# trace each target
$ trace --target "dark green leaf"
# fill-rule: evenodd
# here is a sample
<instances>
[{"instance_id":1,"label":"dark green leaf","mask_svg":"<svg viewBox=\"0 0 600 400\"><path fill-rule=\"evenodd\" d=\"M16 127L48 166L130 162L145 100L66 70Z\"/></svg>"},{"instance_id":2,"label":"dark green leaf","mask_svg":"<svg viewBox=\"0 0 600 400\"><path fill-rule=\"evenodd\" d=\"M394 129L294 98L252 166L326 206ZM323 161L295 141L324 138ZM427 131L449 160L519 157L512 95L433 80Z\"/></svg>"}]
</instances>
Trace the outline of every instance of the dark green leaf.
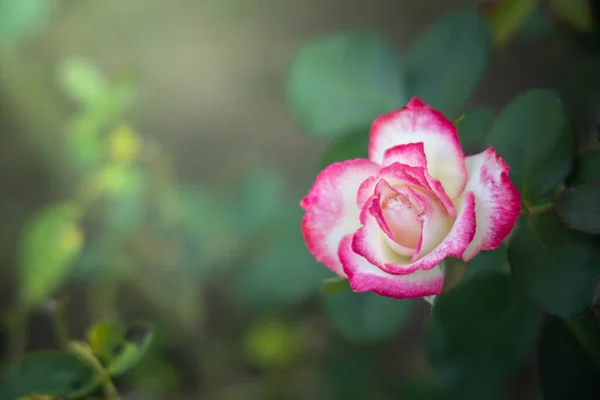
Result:
<instances>
[{"instance_id":1,"label":"dark green leaf","mask_svg":"<svg viewBox=\"0 0 600 400\"><path fill-rule=\"evenodd\" d=\"M539 342L538 359L539 373L542 392L545 400L561 400L571 398L581 400L597 400L600 393L600 369L595 366L578 341L562 320L555 317L548 317L543 324Z\"/></svg>"},{"instance_id":2,"label":"dark green leaf","mask_svg":"<svg viewBox=\"0 0 600 400\"><path fill-rule=\"evenodd\" d=\"M398 333L407 320L414 303L412 300L399 300L383 297L371 292L357 293L348 288L340 292L329 294L324 294L322 298L324 309L333 327L341 335L352 341L372 342L390 339Z\"/></svg>"},{"instance_id":3,"label":"dark green leaf","mask_svg":"<svg viewBox=\"0 0 600 400\"><path fill-rule=\"evenodd\" d=\"M483 17L475 8L471 7L448 15L425 30L416 40L410 52L407 56L407 73L408 91L411 96L417 96L434 108L438 109L449 118L455 118L462 109L464 104L470 97L472 92L482 76L488 63L492 48L491 34L488 25Z\"/></svg>"},{"instance_id":4,"label":"dark green leaf","mask_svg":"<svg viewBox=\"0 0 600 400\"><path fill-rule=\"evenodd\" d=\"M3 371L0 383L0 400L14 400L34 394L43 394L52 396L68 398L83 397L95 389L101 381L95 374L91 367L85 364L73 355L56 351L42 351L29 354L19 361L11 364Z\"/></svg>"},{"instance_id":5,"label":"dark green leaf","mask_svg":"<svg viewBox=\"0 0 600 400\"><path fill-rule=\"evenodd\" d=\"M332 163L359 158L368 158L369 130L370 129L366 128L365 129L359 130L355 133L338 138L333 140L327 148L324 155L319 164L318 169L320 171Z\"/></svg>"},{"instance_id":6,"label":"dark green leaf","mask_svg":"<svg viewBox=\"0 0 600 400\"><path fill-rule=\"evenodd\" d=\"M330 138L339 136L371 124L374 119L382 114L403 106L407 102L399 60L391 44L370 30L354 30L314 41L300 50L292 65L288 83L288 94L293 112L298 120L311 135Z\"/></svg>"},{"instance_id":7,"label":"dark green leaf","mask_svg":"<svg viewBox=\"0 0 600 400\"><path fill-rule=\"evenodd\" d=\"M483 251L480 253L468 263L467 271L462 280L469 280L475 277L477 277L482 273L486 273L490 271L500 271L507 263L507 247L503 244L496 249L489 251Z\"/></svg>"},{"instance_id":8,"label":"dark green leaf","mask_svg":"<svg viewBox=\"0 0 600 400\"><path fill-rule=\"evenodd\" d=\"M559 218L569 227L576 230L596 235L600 234L600 183L595 183L568 188L559 194L554 201L554 207Z\"/></svg>"},{"instance_id":9,"label":"dark green leaf","mask_svg":"<svg viewBox=\"0 0 600 400\"><path fill-rule=\"evenodd\" d=\"M497 118L487 139L487 145L493 146L510 166L510 176L523 197L523 201L527 204L531 203L535 198L548 192L561 182L567 175L571 169L574 138L572 132L571 125L559 97L554 92L547 90L532 90L519 95L506 106Z\"/></svg>"},{"instance_id":10,"label":"dark green leaf","mask_svg":"<svg viewBox=\"0 0 600 400\"><path fill-rule=\"evenodd\" d=\"M111 358L107 365L107 370L111 376L118 376L123 374L136 365L148 349L152 341L154 333L154 328L148 324L142 323L136 323L128 328L123 335L123 339L119 348Z\"/></svg>"},{"instance_id":11,"label":"dark green leaf","mask_svg":"<svg viewBox=\"0 0 600 400\"><path fill-rule=\"evenodd\" d=\"M591 6L591 2L587 0L548 0L549 5L551 10L557 14L559 18L566 21L576 29L582 31L591 31L593 28L593 16L590 8Z\"/></svg>"},{"instance_id":12,"label":"dark green leaf","mask_svg":"<svg viewBox=\"0 0 600 400\"><path fill-rule=\"evenodd\" d=\"M426 340L428 357L441 382L456 384L466 388L491 390L495 388L519 368L527 356L535 338L535 330L537 322L537 310L533 304L520 293L510 276L497 272L488 272L468 281L449 292L437 297L432 314L426 325Z\"/></svg>"},{"instance_id":13,"label":"dark green leaf","mask_svg":"<svg viewBox=\"0 0 600 400\"><path fill-rule=\"evenodd\" d=\"M70 204L58 204L60 205L49 206L38 212L30 222L23 233L20 251L19 273L20 277L20 294L21 300L26 307L38 306L56 290L67 278L73 263L80 251L83 239L83 233L77 223L77 208Z\"/></svg>"},{"instance_id":14,"label":"dark green leaf","mask_svg":"<svg viewBox=\"0 0 600 400\"><path fill-rule=\"evenodd\" d=\"M467 111L458 124L458 133L461 143L463 149L467 155L479 153L483 148L483 143L493 124L494 120L494 116L492 112L487 109L480 108Z\"/></svg>"},{"instance_id":15,"label":"dark green leaf","mask_svg":"<svg viewBox=\"0 0 600 400\"><path fill-rule=\"evenodd\" d=\"M502 45L508 41L517 33L521 26L536 9L537 0L498 0L490 7L492 8L489 14L489 19L494 38L495 43Z\"/></svg>"},{"instance_id":16,"label":"dark green leaf","mask_svg":"<svg viewBox=\"0 0 600 400\"><path fill-rule=\"evenodd\" d=\"M347 278L335 277L333 278L328 278L323 281L322 290L326 293L334 293L338 292L347 288L349 284Z\"/></svg>"},{"instance_id":17,"label":"dark green leaf","mask_svg":"<svg viewBox=\"0 0 600 400\"><path fill-rule=\"evenodd\" d=\"M586 152L577 156L574 163L573 170L567 181L569 185L578 185L600 180L600 150L595 150Z\"/></svg>"},{"instance_id":18,"label":"dark green leaf","mask_svg":"<svg viewBox=\"0 0 600 400\"><path fill-rule=\"evenodd\" d=\"M551 245L539 238L531 228L527 220L523 218L511 238L508 251L508 255L512 273L524 292L549 313L564 317L578 313L587 306L591 305L592 293L596 277L600 272L600 263L585 241L578 244L574 241Z\"/></svg>"}]
</instances>

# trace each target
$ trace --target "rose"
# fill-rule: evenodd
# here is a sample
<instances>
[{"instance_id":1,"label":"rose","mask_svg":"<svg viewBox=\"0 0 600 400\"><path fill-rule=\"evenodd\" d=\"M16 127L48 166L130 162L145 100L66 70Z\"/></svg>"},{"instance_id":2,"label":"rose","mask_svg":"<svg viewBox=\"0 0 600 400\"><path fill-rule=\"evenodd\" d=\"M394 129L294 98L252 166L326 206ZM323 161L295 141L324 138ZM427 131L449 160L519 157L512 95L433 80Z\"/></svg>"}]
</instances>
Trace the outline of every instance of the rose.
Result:
<instances>
[{"instance_id":1,"label":"rose","mask_svg":"<svg viewBox=\"0 0 600 400\"><path fill-rule=\"evenodd\" d=\"M356 159L332 164L319 173L314 184L300 204L305 211L301 229L308 248L315 258L341 277L347 277L353 290L357 292L372 291L380 295L399 299L436 295L441 292L444 281L443 260L447 257L461 258L468 262L481 251L497 248L512 230L520 212L520 195L508 176L509 167L492 147L477 155L465 157L453 122L414 97L406 107L376 119L371 127L368 159Z\"/></svg>"}]
</instances>

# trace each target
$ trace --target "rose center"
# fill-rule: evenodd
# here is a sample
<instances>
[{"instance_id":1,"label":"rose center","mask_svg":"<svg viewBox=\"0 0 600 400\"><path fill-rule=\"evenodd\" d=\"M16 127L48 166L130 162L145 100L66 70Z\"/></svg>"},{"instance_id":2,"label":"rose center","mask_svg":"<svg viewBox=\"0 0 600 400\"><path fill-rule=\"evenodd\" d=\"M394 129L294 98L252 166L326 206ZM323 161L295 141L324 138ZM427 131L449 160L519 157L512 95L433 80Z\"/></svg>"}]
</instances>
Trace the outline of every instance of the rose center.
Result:
<instances>
[{"instance_id":1,"label":"rose center","mask_svg":"<svg viewBox=\"0 0 600 400\"><path fill-rule=\"evenodd\" d=\"M421 232L422 227L419 215L422 210L417 209L413 203L405 196L401 194L396 195L384 201L382 205L384 219L388 225L394 236L394 240L401 245L410 248L416 248Z\"/></svg>"}]
</instances>

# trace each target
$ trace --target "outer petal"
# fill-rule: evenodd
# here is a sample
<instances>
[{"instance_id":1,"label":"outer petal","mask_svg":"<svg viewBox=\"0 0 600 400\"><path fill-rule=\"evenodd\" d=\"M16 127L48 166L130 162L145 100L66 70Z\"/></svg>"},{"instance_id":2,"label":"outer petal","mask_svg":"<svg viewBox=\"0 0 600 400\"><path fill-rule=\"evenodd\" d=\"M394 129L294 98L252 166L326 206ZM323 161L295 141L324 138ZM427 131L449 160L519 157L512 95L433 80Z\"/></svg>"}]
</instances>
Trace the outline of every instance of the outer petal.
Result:
<instances>
[{"instance_id":1,"label":"outer petal","mask_svg":"<svg viewBox=\"0 0 600 400\"><path fill-rule=\"evenodd\" d=\"M428 163L428 170L431 176L441 182L450 198L455 199L462 193L467 180L467 175L463 153L454 124L437 111L432 109L417 98L413 98L408 105L401 109L380 117L376 119L371 128L369 148L369 159L374 162L385 166L384 157L387 150L399 145L422 142Z\"/></svg>"},{"instance_id":2,"label":"outer petal","mask_svg":"<svg viewBox=\"0 0 600 400\"><path fill-rule=\"evenodd\" d=\"M470 176L465 190L474 192L476 199L476 219L477 227L475 236L463 255L464 261L470 261L480 250L489 250L497 248L512 230L520 214L520 195L508 176L509 168L502 158L491 147L481 153L467 158L466 165Z\"/></svg>"},{"instance_id":3,"label":"outer petal","mask_svg":"<svg viewBox=\"0 0 600 400\"><path fill-rule=\"evenodd\" d=\"M400 275L409 274L420 269L425 270L430 270L439 264L448 256L460 258L473 239L476 229L475 223L476 219L475 212L475 195L470 192L465 195L460 207L457 218L445 238L432 250L413 262L398 263L398 255L383 251L381 236L377 235L377 231L367 224L354 234L351 248L356 254L369 261L369 264L383 272ZM361 267L361 263L348 263L342 259L343 269L349 275ZM347 257L347 261L355 259Z\"/></svg>"},{"instance_id":4,"label":"outer petal","mask_svg":"<svg viewBox=\"0 0 600 400\"><path fill-rule=\"evenodd\" d=\"M349 235L342 240L339 250L339 255L349 280L350 285L354 291L359 292L372 291L380 295L398 299L413 298L439 294L442 289L444 281L444 276L443 272L439 266L428 270L418 270L406 275L393 275L383 271L352 250L352 237Z\"/></svg>"},{"instance_id":5,"label":"outer petal","mask_svg":"<svg viewBox=\"0 0 600 400\"><path fill-rule=\"evenodd\" d=\"M379 166L365 159L356 159L333 164L324 169L317 177L315 182L305 198L301 200L300 205L306 212L302 221L301 229L308 248L318 261L324 264L339 276L346 277L338 256L338 249L340 242L345 235L355 232L360 226L359 215L360 211L356 204L357 191L362 182L369 177L377 174Z\"/></svg>"}]
</instances>

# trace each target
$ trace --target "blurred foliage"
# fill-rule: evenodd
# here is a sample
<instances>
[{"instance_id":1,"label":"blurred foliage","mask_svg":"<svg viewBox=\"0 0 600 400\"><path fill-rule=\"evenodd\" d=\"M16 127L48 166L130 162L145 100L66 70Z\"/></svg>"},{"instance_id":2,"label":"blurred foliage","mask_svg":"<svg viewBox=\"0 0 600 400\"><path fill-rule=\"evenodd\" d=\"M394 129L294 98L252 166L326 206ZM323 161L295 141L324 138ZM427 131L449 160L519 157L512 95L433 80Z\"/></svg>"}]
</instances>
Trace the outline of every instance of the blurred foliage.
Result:
<instances>
[{"instance_id":1,"label":"blurred foliage","mask_svg":"<svg viewBox=\"0 0 600 400\"><path fill-rule=\"evenodd\" d=\"M587 1L500 0L451 12L424 29L404 53L374 29L351 29L319 38L299 49L290 67L286 91L293 116L311 137L330 141L318 166L366 155L369 128L374 118L404 105L416 95L455 121L465 152L470 156L492 145L506 160L524 201L521 220L507 242L494 251L484 251L467 264L449 259L448 284L429 310L424 300L397 301L370 293L353 293L345 279L336 277L308 253L299 228L303 212L297 204L305 188L292 187L281 172L262 165L246 168L229 181L211 185L181 180L174 165L174 156L157 140L143 132L129 112L140 91L140 77L133 71L111 74L78 54L57 63L56 80L74 107L62 136L75 178L61 198L34 210L18 237L15 295L3 332L13 359L4 358L0 378L0 400L68 398L343 399L480 399L515 398L506 388L537 351L540 393L547 399L597 397L600 329L591 312L599 277L597 183L600 176L598 149L577 152L570 105L552 90L532 89L516 95L501 111L470 103L471 96L486 73L493 51L514 41L558 31L582 34L596 28ZM48 0L0 0L0 50L13 48L42 28L56 2ZM61 350L30 349L27 336L38 332L27 325L28 319L42 314L55 329L41 332ZM88 331L81 335L65 309L82 307ZM537 389L518 398L537 398Z\"/></svg>"}]
</instances>

